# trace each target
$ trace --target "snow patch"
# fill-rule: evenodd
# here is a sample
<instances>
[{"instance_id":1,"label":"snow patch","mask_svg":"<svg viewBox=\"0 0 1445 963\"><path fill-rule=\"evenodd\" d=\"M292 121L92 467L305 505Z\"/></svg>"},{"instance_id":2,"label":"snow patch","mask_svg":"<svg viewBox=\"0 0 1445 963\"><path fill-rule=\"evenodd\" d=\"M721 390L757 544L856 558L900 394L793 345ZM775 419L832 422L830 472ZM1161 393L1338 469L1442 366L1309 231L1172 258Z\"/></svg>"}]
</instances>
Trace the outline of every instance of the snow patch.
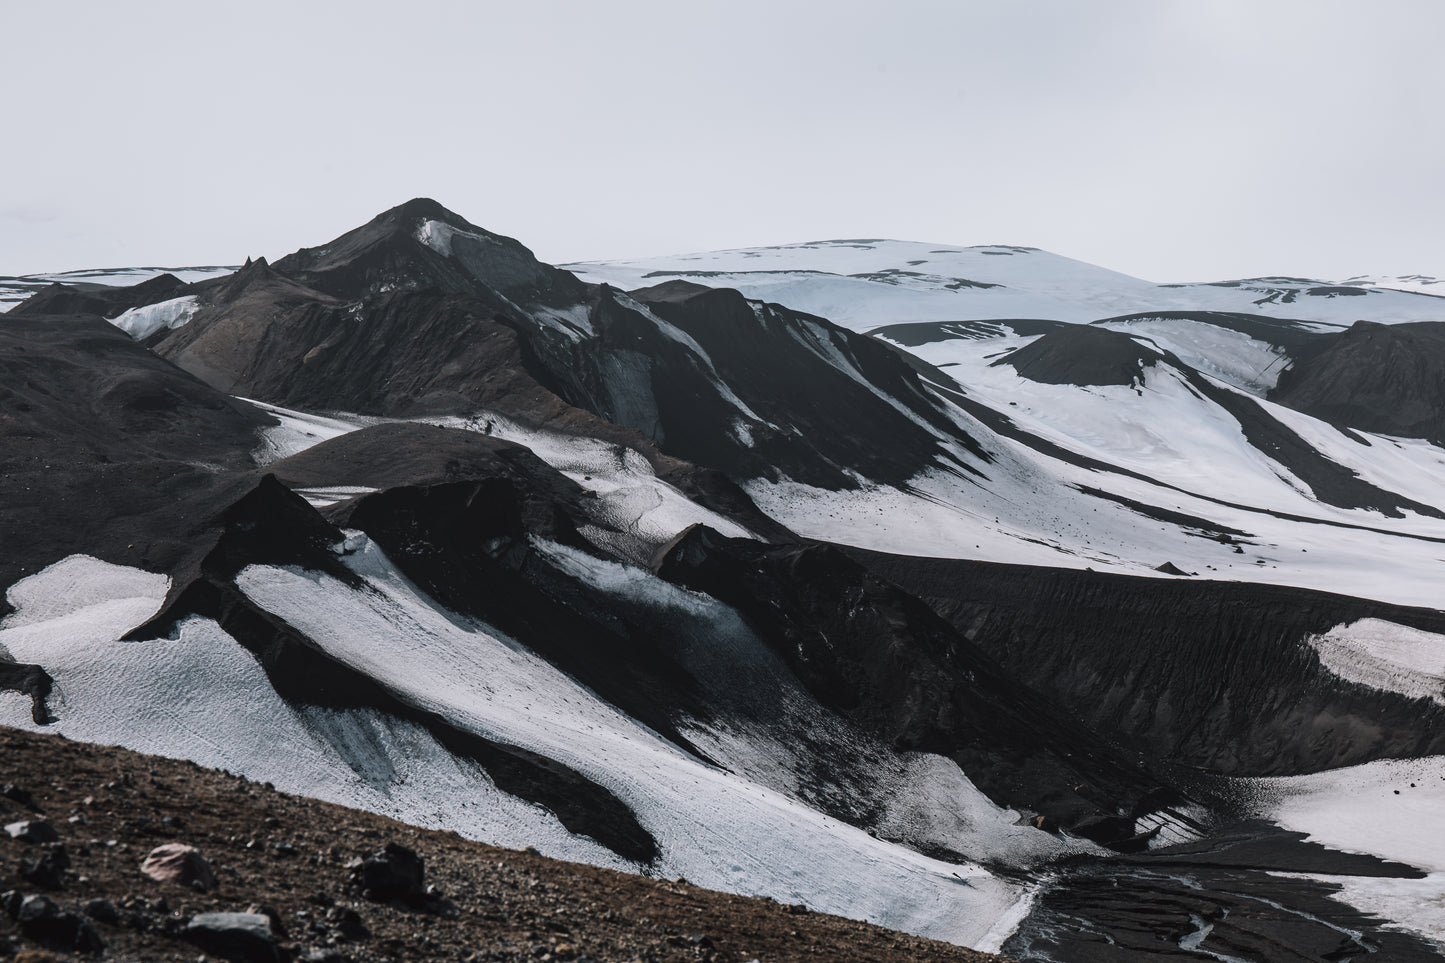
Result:
<instances>
[{"instance_id":1,"label":"snow patch","mask_svg":"<svg viewBox=\"0 0 1445 963\"><path fill-rule=\"evenodd\" d=\"M1377 689L1394 692L1413 698L1427 698L1445 706L1445 636L1378 619L1369 618L1337 626L1305 641L1316 650L1322 666L1341 678Z\"/></svg>"},{"instance_id":2,"label":"snow patch","mask_svg":"<svg viewBox=\"0 0 1445 963\"><path fill-rule=\"evenodd\" d=\"M1415 759L1385 760L1310 775L1239 780L1261 807L1261 814L1288 829L1306 833L1313 839L1338 850L1367 853L1436 873L1445 872L1445 834L1437 831L1441 812L1445 812L1445 755Z\"/></svg>"},{"instance_id":3,"label":"snow patch","mask_svg":"<svg viewBox=\"0 0 1445 963\"><path fill-rule=\"evenodd\" d=\"M200 307L195 296L186 296L145 306L130 309L111 319L110 323L124 331L136 340L142 340L163 329L173 330L183 326L190 321Z\"/></svg>"}]
</instances>

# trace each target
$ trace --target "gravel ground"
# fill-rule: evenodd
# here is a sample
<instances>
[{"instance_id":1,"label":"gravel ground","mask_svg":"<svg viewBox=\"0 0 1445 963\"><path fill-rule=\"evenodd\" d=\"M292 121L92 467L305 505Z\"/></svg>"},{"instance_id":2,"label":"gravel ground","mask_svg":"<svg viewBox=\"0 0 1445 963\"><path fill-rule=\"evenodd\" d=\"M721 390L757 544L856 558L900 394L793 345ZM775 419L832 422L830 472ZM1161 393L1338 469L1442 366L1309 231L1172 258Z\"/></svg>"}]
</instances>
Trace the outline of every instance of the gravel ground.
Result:
<instances>
[{"instance_id":1,"label":"gravel ground","mask_svg":"<svg viewBox=\"0 0 1445 963\"><path fill-rule=\"evenodd\" d=\"M60 841L47 844L0 834L0 961L15 963L103 958L123 961L310 960L316 963L455 960L613 961L725 961L729 963L801 961L976 961L1002 959L769 900L716 893L679 880L660 880L544 858L532 850L506 850L310 799L276 792L268 786L184 762L0 728L0 824L47 818ZM362 860L391 842L408 848L424 859L424 891L383 903L365 890ZM150 880L139 869L151 849L170 842L196 846L218 880L214 890ZM197 945L200 937L184 930L196 915L213 912L259 913L270 919L274 942ZM35 900L21 908L22 898L48 896L54 908ZM104 950L76 948L97 938Z\"/></svg>"}]
</instances>

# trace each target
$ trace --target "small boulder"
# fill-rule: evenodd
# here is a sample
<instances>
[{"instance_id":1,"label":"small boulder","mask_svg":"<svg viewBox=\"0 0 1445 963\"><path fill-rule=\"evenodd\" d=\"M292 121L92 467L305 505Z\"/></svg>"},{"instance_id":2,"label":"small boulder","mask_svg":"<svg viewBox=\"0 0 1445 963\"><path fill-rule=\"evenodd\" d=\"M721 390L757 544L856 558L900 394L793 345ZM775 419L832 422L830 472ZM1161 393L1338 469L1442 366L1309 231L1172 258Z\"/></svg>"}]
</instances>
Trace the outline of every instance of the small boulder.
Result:
<instances>
[{"instance_id":1,"label":"small boulder","mask_svg":"<svg viewBox=\"0 0 1445 963\"><path fill-rule=\"evenodd\" d=\"M22 841L37 844L55 842L61 838L53 826L48 820L42 819L16 821L4 826L5 830L10 837Z\"/></svg>"},{"instance_id":2,"label":"small boulder","mask_svg":"<svg viewBox=\"0 0 1445 963\"><path fill-rule=\"evenodd\" d=\"M287 955L279 944L267 916L257 913L237 913L220 912L197 914L186 926L183 932L184 937L204 950L236 963L286 963Z\"/></svg>"},{"instance_id":3,"label":"small boulder","mask_svg":"<svg viewBox=\"0 0 1445 963\"><path fill-rule=\"evenodd\" d=\"M141 866L141 872L150 879L165 883L172 883L208 891L216 889L217 881L208 863L195 847L179 843L169 843L157 847L150 851Z\"/></svg>"},{"instance_id":4,"label":"small boulder","mask_svg":"<svg viewBox=\"0 0 1445 963\"><path fill-rule=\"evenodd\" d=\"M417 901L424 897L424 865L422 857L409 848L390 841L381 849L372 853L364 859L360 868L362 889L369 899L380 901L396 899L407 901Z\"/></svg>"},{"instance_id":5,"label":"small boulder","mask_svg":"<svg viewBox=\"0 0 1445 963\"><path fill-rule=\"evenodd\" d=\"M102 898L95 898L83 903L82 912L90 918L99 922L113 925L119 923L119 913L115 905L110 900Z\"/></svg>"},{"instance_id":6,"label":"small boulder","mask_svg":"<svg viewBox=\"0 0 1445 963\"><path fill-rule=\"evenodd\" d=\"M32 793L26 789L14 783L6 783L0 789L0 796L10 799L33 811L39 809Z\"/></svg>"}]
</instances>

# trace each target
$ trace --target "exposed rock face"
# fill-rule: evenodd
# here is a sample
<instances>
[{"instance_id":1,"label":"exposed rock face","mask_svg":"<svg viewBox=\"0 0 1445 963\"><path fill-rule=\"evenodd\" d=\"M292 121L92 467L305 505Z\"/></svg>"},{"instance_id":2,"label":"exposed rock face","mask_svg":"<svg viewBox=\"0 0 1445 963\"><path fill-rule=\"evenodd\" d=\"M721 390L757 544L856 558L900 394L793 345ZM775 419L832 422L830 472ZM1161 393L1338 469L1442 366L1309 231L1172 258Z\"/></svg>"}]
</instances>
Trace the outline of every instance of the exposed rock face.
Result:
<instances>
[{"instance_id":1,"label":"exposed rock face","mask_svg":"<svg viewBox=\"0 0 1445 963\"><path fill-rule=\"evenodd\" d=\"M1178 579L1144 580L1103 573L885 555L849 550L869 568L923 598L965 636L1026 685L1032 685L1108 737L1138 749L1149 757L1234 775L1279 775L1332 769L1382 757L1426 756L1445 752L1445 708L1343 681L1325 670L1305 637L1360 618L1377 618L1445 633L1445 616L1432 610L1413 609L1286 587Z\"/></svg>"},{"instance_id":2,"label":"exposed rock face","mask_svg":"<svg viewBox=\"0 0 1445 963\"><path fill-rule=\"evenodd\" d=\"M192 525L226 500L227 470L249 470L258 428L274 424L274 419L211 388L159 358L98 316L12 316L0 328L0 353L7 374L0 387L0 502L6 506L0 528L6 549L0 555L0 584L6 586L69 554L84 553L115 562L165 570L193 554ZM16 668L0 668L0 678L34 691L43 686L42 679L16 680Z\"/></svg>"},{"instance_id":3,"label":"exposed rock face","mask_svg":"<svg viewBox=\"0 0 1445 963\"><path fill-rule=\"evenodd\" d=\"M1035 810L1052 823L1110 845L1126 845L1134 835L1134 818L1161 806L1184 801L1094 734L1070 722L1033 692L1011 680L994 661L911 596L877 577L834 547L771 547L744 540L728 540L699 525L682 534L657 561L660 576L733 604L788 663L819 701L901 748L950 755L979 787L1001 804ZM1099 819L1102 810L1115 818Z\"/></svg>"},{"instance_id":4,"label":"exposed rock face","mask_svg":"<svg viewBox=\"0 0 1445 963\"><path fill-rule=\"evenodd\" d=\"M1383 434L1427 439L1436 444L1445 443L1445 323L1422 323L1387 325L1361 321L1330 340L1329 347L1312 357L1298 361L1283 373L1269 399L1333 423Z\"/></svg>"}]
</instances>

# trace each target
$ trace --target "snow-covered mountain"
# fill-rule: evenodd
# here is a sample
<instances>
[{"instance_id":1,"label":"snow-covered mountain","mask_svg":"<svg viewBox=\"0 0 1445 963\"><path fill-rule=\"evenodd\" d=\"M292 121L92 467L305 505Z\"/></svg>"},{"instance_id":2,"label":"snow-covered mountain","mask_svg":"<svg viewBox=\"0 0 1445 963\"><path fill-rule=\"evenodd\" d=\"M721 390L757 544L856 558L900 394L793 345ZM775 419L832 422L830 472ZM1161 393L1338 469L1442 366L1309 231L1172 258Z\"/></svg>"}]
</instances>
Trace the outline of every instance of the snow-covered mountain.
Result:
<instances>
[{"instance_id":1,"label":"snow-covered mountain","mask_svg":"<svg viewBox=\"0 0 1445 963\"><path fill-rule=\"evenodd\" d=\"M1046 319L1078 323L1125 315L1174 311L1242 312L1272 318L1346 326L1361 318L1383 323L1445 320L1445 302L1427 277L1396 279L1361 277L1342 282L1276 277L1196 283L1157 284L1038 249L1007 245L968 247L878 239L833 240L615 262L592 262L563 265L585 280L609 283L627 289L678 279L737 289L749 297L782 303L858 331L905 322Z\"/></svg>"},{"instance_id":2,"label":"snow-covered mountain","mask_svg":"<svg viewBox=\"0 0 1445 963\"><path fill-rule=\"evenodd\" d=\"M1034 250L841 241L564 270L428 201L412 201L322 246L212 277L159 276L129 287L47 286L0 318L3 521L0 722L185 757L305 792L510 845L777 898L1031 959L1435 959L1444 936L1445 854L1418 836L1445 808L1445 620L1435 589L1445 554L1436 297L1374 287L1278 280L1157 286Z\"/></svg>"}]
</instances>

